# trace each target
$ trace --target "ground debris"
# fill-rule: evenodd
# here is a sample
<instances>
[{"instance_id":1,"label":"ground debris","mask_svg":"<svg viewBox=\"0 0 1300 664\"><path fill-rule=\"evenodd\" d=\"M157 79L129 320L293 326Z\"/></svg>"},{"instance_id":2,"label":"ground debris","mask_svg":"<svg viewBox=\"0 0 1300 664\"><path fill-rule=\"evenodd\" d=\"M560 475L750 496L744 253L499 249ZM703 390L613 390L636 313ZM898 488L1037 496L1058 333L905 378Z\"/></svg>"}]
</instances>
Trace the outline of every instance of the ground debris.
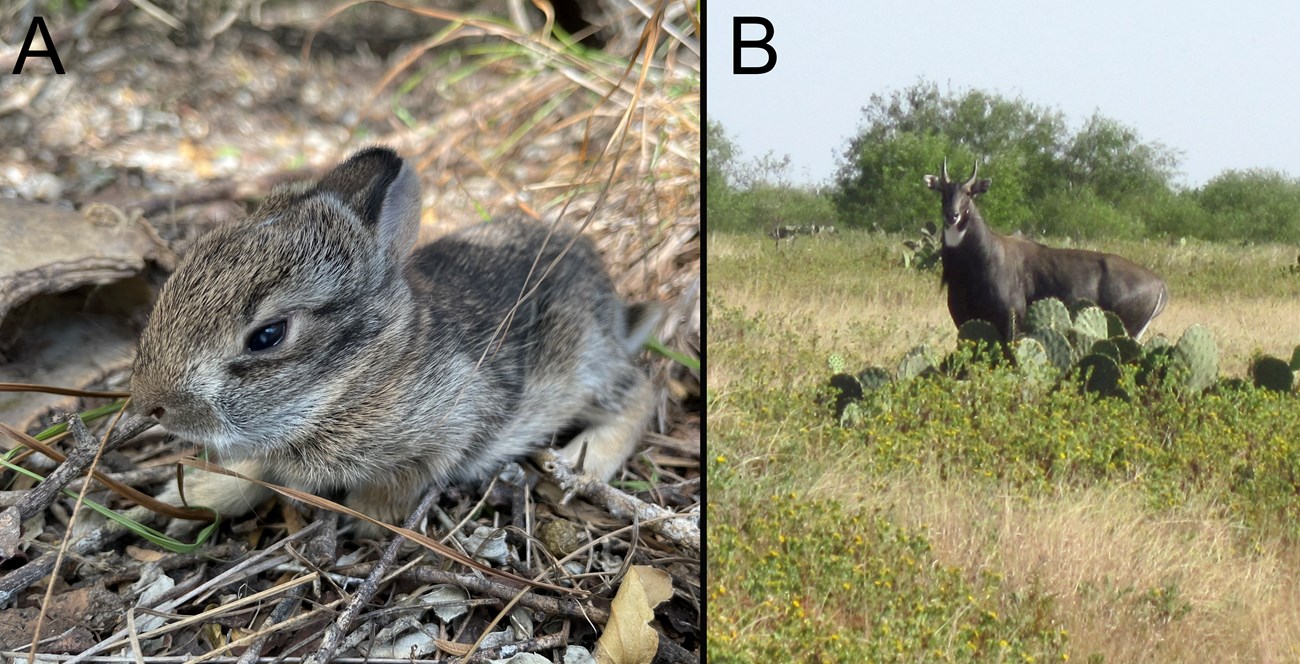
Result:
<instances>
[{"instance_id":1,"label":"ground debris","mask_svg":"<svg viewBox=\"0 0 1300 664\"><path fill-rule=\"evenodd\" d=\"M424 40L343 39L330 31L347 21L304 24L242 13L207 17L177 33L133 3L95 3L77 16L47 15L61 51L80 53L68 76L0 81L0 139L0 225L7 213L27 226L0 226L0 238L24 237L23 259L68 255L64 269L10 270L40 276L44 301L5 281L0 259L0 380L125 390L134 340L158 283L194 238L254 205L276 183L307 179L358 147L383 142L417 163L426 193L421 235L427 241L490 215L516 211L579 226L598 244L620 292L632 301L659 301L668 313L661 341L693 359L701 356L698 60L690 70L692 40L661 42L655 56L682 51L645 81L620 80L623 65L605 67L519 35L504 56L478 61L483 33L445 39L447 51L420 52ZM565 590L537 589L451 563L408 543L383 560L384 543L358 539L332 515L277 503L220 526L213 540L188 553L171 553L82 512L76 535L64 532L73 500L58 495L31 520L15 519L0 536L0 661L25 656L40 617L39 653L151 658L207 655L249 662L265 657L309 658L338 624L336 661L468 655L470 661L524 661L530 656L585 663L609 620L611 602L633 564L666 569L677 593L653 612L661 645L672 643L673 662L700 654L700 553L578 496L562 505L535 495L529 482L496 482L487 500L471 487L437 494L423 531L498 569ZM655 430L623 478L638 500L678 514L700 511L699 370L649 354L662 389ZM134 439L104 456L105 472L145 491L170 475L180 451L157 434ZM52 413L101 407L107 399L0 392L0 421L32 434L49 423ZM4 508L22 503L35 483L4 471ZM94 481L87 496L116 508L129 507ZM56 464L31 456L19 464L48 476ZM85 255L112 259L94 270L72 271ZM66 540L63 562L51 580L53 561ZM373 597L355 601L373 574ZM309 31L316 31L313 50L302 51ZM45 200L38 209L10 197ZM366 7L363 12L400 12L392 7ZM387 20L409 31L411 20ZM65 327L42 332L46 320Z\"/></svg>"}]
</instances>

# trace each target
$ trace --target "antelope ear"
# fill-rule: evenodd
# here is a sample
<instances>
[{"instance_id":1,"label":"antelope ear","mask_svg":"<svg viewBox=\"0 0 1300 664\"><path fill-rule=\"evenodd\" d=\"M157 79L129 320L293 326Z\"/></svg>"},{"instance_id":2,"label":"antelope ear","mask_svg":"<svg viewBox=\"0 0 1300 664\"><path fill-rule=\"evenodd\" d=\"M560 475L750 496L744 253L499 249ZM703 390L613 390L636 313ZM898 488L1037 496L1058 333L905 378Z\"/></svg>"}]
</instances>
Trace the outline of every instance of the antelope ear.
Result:
<instances>
[{"instance_id":1,"label":"antelope ear","mask_svg":"<svg viewBox=\"0 0 1300 664\"><path fill-rule=\"evenodd\" d=\"M971 185L970 192L971 196L987 192L991 183L991 178L983 178L977 180Z\"/></svg>"},{"instance_id":2,"label":"antelope ear","mask_svg":"<svg viewBox=\"0 0 1300 664\"><path fill-rule=\"evenodd\" d=\"M939 178L934 175L926 174L928 175L924 175L924 181L928 188L938 191L940 190Z\"/></svg>"}]
</instances>

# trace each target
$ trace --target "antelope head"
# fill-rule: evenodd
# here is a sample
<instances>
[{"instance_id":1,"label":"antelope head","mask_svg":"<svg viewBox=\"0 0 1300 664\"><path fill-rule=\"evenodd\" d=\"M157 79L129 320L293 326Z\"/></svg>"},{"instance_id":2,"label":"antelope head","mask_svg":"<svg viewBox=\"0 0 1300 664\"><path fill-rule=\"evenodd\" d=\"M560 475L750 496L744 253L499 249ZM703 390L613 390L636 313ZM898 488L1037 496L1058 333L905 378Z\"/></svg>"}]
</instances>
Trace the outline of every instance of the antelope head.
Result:
<instances>
[{"instance_id":1,"label":"antelope head","mask_svg":"<svg viewBox=\"0 0 1300 664\"><path fill-rule=\"evenodd\" d=\"M923 179L929 188L939 192L942 198L942 211L944 222L943 243L950 248L958 247L968 228L971 217L979 214L974 206L974 197L987 191L991 181L987 178L979 179L977 175L978 169L978 159L975 163L969 178L962 182L949 180L946 157L942 163L941 176L925 175Z\"/></svg>"}]
</instances>

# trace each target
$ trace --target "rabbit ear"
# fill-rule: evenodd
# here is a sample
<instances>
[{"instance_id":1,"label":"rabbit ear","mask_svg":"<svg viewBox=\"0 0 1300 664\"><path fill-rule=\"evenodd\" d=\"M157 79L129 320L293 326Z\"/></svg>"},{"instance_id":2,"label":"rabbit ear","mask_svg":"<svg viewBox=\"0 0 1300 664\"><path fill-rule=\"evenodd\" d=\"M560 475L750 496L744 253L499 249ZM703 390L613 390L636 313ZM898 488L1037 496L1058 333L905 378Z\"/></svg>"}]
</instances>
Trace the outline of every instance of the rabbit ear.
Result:
<instances>
[{"instance_id":1,"label":"rabbit ear","mask_svg":"<svg viewBox=\"0 0 1300 664\"><path fill-rule=\"evenodd\" d=\"M639 352L663 319L664 310L656 304L648 302L626 305L626 332L623 339L625 351L634 354Z\"/></svg>"},{"instance_id":2,"label":"rabbit ear","mask_svg":"<svg viewBox=\"0 0 1300 664\"><path fill-rule=\"evenodd\" d=\"M400 261L408 255L417 237L421 206L419 179L415 172L391 149L384 147L373 147L358 152L323 177L316 190L332 192L351 208L376 235L381 246Z\"/></svg>"}]
</instances>

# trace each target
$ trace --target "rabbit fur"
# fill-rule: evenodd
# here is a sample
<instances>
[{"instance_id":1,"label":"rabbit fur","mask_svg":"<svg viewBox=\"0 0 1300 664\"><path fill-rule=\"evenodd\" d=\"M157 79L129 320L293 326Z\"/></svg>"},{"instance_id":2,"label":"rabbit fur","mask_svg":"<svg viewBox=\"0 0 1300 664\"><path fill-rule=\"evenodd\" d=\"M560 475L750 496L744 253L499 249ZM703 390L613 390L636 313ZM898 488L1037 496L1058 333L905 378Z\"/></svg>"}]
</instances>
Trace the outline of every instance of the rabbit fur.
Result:
<instances>
[{"instance_id":1,"label":"rabbit fur","mask_svg":"<svg viewBox=\"0 0 1300 664\"><path fill-rule=\"evenodd\" d=\"M198 239L163 288L139 342L132 380L133 409L154 417L171 433L208 447L233 471L319 494L346 492L346 505L384 522L398 523L408 515L429 485L481 480L514 459L566 432L580 431L560 452L588 475L610 480L630 455L652 413L652 385L636 357L659 316L652 305L628 305L618 296L590 240L537 222L508 218L475 225L413 250L420 219L419 177L393 150L377 146L357 153L314 184L276 188L249 218L221 227ZM195 471L186 480L187 503L212 507L227 517L245 513L267 496L265 488L227 476ZM176 502L180 495L173 482L162 497Z\"/></svg>"}]
</instances>

